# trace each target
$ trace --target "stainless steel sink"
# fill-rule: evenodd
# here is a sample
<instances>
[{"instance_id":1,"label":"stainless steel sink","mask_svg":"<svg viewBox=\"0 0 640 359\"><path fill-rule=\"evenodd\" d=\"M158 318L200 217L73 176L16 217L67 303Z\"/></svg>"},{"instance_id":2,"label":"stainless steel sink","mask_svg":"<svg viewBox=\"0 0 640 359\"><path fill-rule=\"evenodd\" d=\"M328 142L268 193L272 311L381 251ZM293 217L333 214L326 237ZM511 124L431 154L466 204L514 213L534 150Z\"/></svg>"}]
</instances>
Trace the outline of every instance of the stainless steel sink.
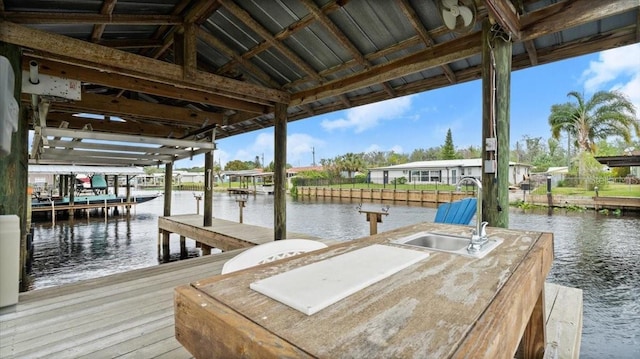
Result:
<instances>
[{"instance_id":1,"label":"stainless steel sink","mask_svg":"<svg viewBox=\"0 0 640 359\"><path fill-rule=\"evenodd\" d=\"M466 237L433 232L420 232L415 234L397 239L391 242L398 244L423 248L431 250L452 253L475 258L481 258L498 246L503 241L500 239L491 239L484 245L480 251L470 253L467 249L470 241L470 236Z\"/></svg>"}]
</instances>

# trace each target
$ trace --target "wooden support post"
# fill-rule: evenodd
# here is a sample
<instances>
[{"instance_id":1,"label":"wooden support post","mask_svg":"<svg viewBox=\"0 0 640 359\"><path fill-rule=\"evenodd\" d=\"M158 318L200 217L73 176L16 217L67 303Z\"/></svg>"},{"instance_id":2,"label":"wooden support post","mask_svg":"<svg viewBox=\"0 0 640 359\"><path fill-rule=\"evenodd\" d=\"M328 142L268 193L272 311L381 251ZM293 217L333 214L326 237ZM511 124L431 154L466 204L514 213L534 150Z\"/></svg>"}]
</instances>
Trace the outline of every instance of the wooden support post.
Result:
<instances>
[{"instance_id":1,"label":"wooden support post","mask_svg":"<svg viewBox=\"0 0 640 359\"><path fill-rule=\"evenodd\" d=\"M359 213L365 213L367 222L369 222L370 228L370 235L374 235L377 234L377 223L382 223L382 216L384 215L388 215L388 212L371 211L367 211L359 210Z\"/></svg>"},{"instance_id":2,"label":"wooden support post","mask_svg":"<svg viewBox=\"0 0 640 359\"><path fill-rule=\"evenodd\" d=\"M544 355L546 340L545 342L546 335L545 298L544 287L539 295L536 303L532 312L521 341L520 346L524 358L542 358Z\"/></svg>"},{"instance_id":3,"label":"wooden support post","mask_svg":"<svg viewBox=\"0 0 640 359\"><path fill-rule=\"evenodd\" d=\"M205 176L204 197L203 226L208 227L212 226L213 208L213 192L214 160L213 151L205 153Z\"/></svg>"},{"instance_id":4,"label":"wooden support post","mask_svg":"<svg viewBox=\"0 0 640 359\"><path fill-rule=\"evenodd\" d=\"M118 175L114 175L113 178L113 182L114 194L116 198L118 197L119 193L118 194L119 190ZM115 206L114 208L113 206L113 215L116 216L119 214L118 207L119 206Z\"/></svg>"},{"instance_id":5,"label":"wooden support post","mask_svg":"<svg viewBox=\"0 0 640 359\"><path fill-rule=\"evenodd\" d=\"M243 223L243 209L245 206L246 199L237 199L236 202L238 203L239 207L239 223Z\"/></svg>"},{"instance_id":6,"label":"wooden support post","mask_svg":"<svg viewBox=\"0 0 640 359\"><path fill-rule=\"evenodd\" d=\"M75 188L76 184L75 178L75 174L71 174L69 177L69 204L70 208L69 211L69 218L73 220L75 213L74 205L75 197Z\"/></svg>"},{"instance_id":7,"label":"wooden support post","mask_svg":"<svg viewBox=\"0 0 640 359\"><path fill-rule=\"evenodd\" d=\"M509 201L508 197L509 175L509 158L510 86L512 43L503 39L508 37L496 32L501 30L492 29L488 18L483 22L483 40L482 57L483 67L482 80L483 114L482 147L483 171L482 175L483 193L483 220L489 222L489 226L508 228L509 222Z\"/></svg>"},{"instance_id":8,"label":"wooden support post","mask_svg":"<svg viewBox=\"0 0 640 359\"><path fill-rule=\"evenodd\" d=\"M187 258L188 255L186 247L186 237L184 236L180 236L180 258L183 259Z\"/></svg>"},{"instance_id":9,"label":"wooden support post","mask_svg":"<svg viewBox=\"0 0 640 359\"><path fill-rule=\"evenodd\" d=\"M0 211L0 215L17 215L20 219L20 291L27 291L27 277L26 262L30 255L26 240L28 229L26 224L27 220L27 179L28 157L28 126L30 122L27 116L27 111L21 107L19 112L18 125L17 131L11 134L11 149L10 154L0 157ZM17 46L0 42L0 55L8 59L15 75L13 94L19 106L21 105L20 99L22 84L21 48Z\"/></svg>"},{"instance_id":10,"label":"wooden support post","mask_svg":"<svg viewBox=\"0 0 640 359\"><path fill-rule=\"evenodd\" d=\"M274 240L286 239L286 167L287 135L287 104L275 103L275 108L274 143L275 147L274 166Z\"/></svg>"},{"instance_id":11,"label":"wooden support post","mask_svg":"<svg viewBox=\"0 0 640 359\"><path fill-rule=\"evenodd\" d=\"M126 177L126 203L130 203L131 197L130 178L128 174ZM127 204L126 209L127 215L128 213L129 215L131 206Z\"/></svg>"},{"instance_id":12,"label":"wooden support post","mask_svg":"<svg viewBox=\"0 0 640 359\"><path fill-rule=\"evenodd\" d=\"M164 209L163 216L171 216L171 204L172 190L173 168L173 162L165 164L165 170L164 203ZM162 257L163 262L168 262L170 253L170 233L163 230L162 237Z\"/></svg>"}]
</instances>

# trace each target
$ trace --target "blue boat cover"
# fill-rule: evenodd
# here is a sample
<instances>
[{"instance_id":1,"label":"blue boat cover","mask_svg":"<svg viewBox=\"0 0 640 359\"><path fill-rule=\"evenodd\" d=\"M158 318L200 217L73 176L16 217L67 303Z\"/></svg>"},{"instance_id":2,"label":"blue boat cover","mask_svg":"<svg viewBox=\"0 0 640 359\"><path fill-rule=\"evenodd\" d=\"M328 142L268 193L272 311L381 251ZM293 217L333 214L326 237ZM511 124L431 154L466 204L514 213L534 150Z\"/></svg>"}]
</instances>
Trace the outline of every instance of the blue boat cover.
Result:
<instances>
[{"instance_id":1,"label":"blue boat cover","mask_svg":"<svg viewBox=\"0 0 640 359\"><path fill-rule=\"evenodd\" d=\"M107 189L107 183L105 179L102 175L101 175L96 174L91 177L91 188L94 189Z\"/></svg>"},{"instance_id":2,"label":"blue boat cover","mask_svg":"<svg viewBox=\"0 0 640 359\"><path fill-rule=\"evenodd\" d=\"M476 211L477 199L475 198L466 198L461 200L449 203L445 203L439 206L435 218L434 222L439 223L457 224L468 225L471 221Z\"/></svg>"}]
</instances>

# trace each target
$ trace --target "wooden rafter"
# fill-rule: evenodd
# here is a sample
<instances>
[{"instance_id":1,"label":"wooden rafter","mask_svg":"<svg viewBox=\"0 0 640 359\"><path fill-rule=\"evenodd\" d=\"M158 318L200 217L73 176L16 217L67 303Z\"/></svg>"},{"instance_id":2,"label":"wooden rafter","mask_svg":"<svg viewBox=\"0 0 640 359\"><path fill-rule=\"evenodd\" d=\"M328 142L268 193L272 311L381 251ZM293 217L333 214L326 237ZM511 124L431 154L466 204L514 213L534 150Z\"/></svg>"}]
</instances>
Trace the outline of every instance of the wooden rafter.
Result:
<instances>
[{"instance_id":1,"label":"wooden rafter","mask_svg":"<svg viewBox=\"0 0 640 359\"><path fill-rule=\"evenodd\" d=\"M93 94L84 92L81 101L57 102L53 102L51 106L54 110L62 111L61 110L79 113L86 112L104 115L123 117L132 117L153 120L170 123L183 123L198 126L215 123L222 124L222 114L202 111L195 111L187 108L174 106L150 103L151 102L131 100L121 97L118 98L110 96ZM23 102L28 103L32 100L28 94L24 94L22 98Z\"/></svg>"},{"instance_id":2,"label":"wooden rafter","mask_svg":"<svg viewBox=\"0 0 640 359\"><path fill-rule=\"evenodd\" d=\"M132 91L197 103L209 104L214 106L227 108L242 112L250 112L256 114L265 114L270 111L268 106L241 101L234 99L216 95L206 91L183 88L174 85L159 83L142 79L132 79L127 76L119 74L109 73L90 68L82 67L48 60L40 56L25 56L23 63L23 68L28 70L28 64L30 60L37 60L40 64L40 72L45 74L76 79L86 83L91 83Z\"/></svg>"},{"instance_id":3,"label":"wooden rafter","mask_svg":"<svg viewBox=\"0 0 640 359\"><path fill-rule=\"evenodd\" d=\"M521 26L519 18L515 8L510 0L484 0L487 8L490 15L506 32L510 34L513 40L519 40L521 36Z\"/></svg>"},{"instance_id":4,"label":"wooden rafter","mask_svg":"<svg viewBox=\"0 0 640 359\"><path fill-rule=\"evenodd\" d=\"M104 0L100 13L103 15L112 15L114 9L117 2L117 0ZM94 26L91 37L91 41L95 43L99 42L105 29L106 25L104 24L98 24Z\"/></svg>"},{"instance_id":5,"label":"wooden rafter","mask_svg":"<svg viewBox=\"0 0 640 359\"><path fill-rule=\"evenodd\" d=\"M4 20L19 24L89 24L93 25L98 24L125 25L177 25L182 24L183 20L181 16L171 15L153 15L141 14L137 15L125 14L102 14L80 13L59 13L5 12L0 15Z\"/></svg>"},{"instance_id":6,"label":"wooden rafter","mask_svg":"<svg viewBox=\"0 0 640 359\"><path fill-rule=\"evenodd\" d=\"M0 40L33 49L40 50L64 61L73 63L80 66L93 68L104 71L106 68L109 72L161 83L176 85L180 87L207 91L223 96L249 102L267 104L277 102L288 103L289 94L285 92L238 81L201 71L197 71L193 80L183 80L183 70L181 66L93 44L59 35L44 32L8 22L1 22L0 27Z\"/></svg>"},{"instance_id":7,"label":"wooden rafter","mask_svg":"<svg viewBox=\"0 0 640 359\"><path fill-rule=\"evenodd\" d=\"M373 67L369 70L358 73L338 80L332 81L309 90L301 91L292 95L290 104L294 105L307 103L321 99L334 96L393 79L458 60L478 54L481 50L480 33L476 32L456 39L444 44L440 44L413 54L406 57Z\"/></svg>"},{"instance_id":8,"label":"wooden rafter","mask_svg":"<svg viewBox=\"0 0 640 359\"><path fill-rule=\"evenodd\" d=\"M534 66L538 64L537 53L537 51L533 40L527 40L523 43L528 56L529 56L531 65Z\"/></svg>"},{"instance_id":9,"label":"wooden rafter","mask_svg":"<svg viewBox=\"0 0 640 359\"><path fill-rule=\"evenodd\" d=\"M433 39L418 17L418 16L408 1L409 0L396 0L399 6L412 25L414 29L424 44L428 47L432 47L435 43ZM454 72L448 64L444 64L440 66L443 72L447 77L452 84L456 83L456 76Z\"/></svg>"},{"instance_id":10,"label":"wooden rafter","mask_svg":"<svg viewBox=\"0 0 640 359\"><path fill-rule=\"evenodd\" d=\"M320 82L321 78L314 69L299 57L292 51L275 38L267 29L251 17L251 15L243 9L231 1L225 0L220 0L223 7L263 38L270 46L277 50L293 64L309 76Z\"/></svg>"},{"instance_id":11,"label":"wooden rafter","mask_svg":"<svg viewBox=\"0 0 640 359\"><path fill-rule=\"evenodd\" d=\"M579 0L566 0L541 9L521 17L522 34L521 41L531 40L542 36L582 25L602 18L604 14L611 16L635 9L640 9L640 4L637 0L627 1L601 1Z\"/></svg>"},{"instance_id":12,"label":"wooden rafter","mask_svg":"<svg viewBox=\"0 0 640 359\"><path fill-rule=\"evenodd\" d=\"M227 56L234 62L243 67L247 71L249 72L263 83L271 87L279 87L278 83L271 79L271 77L254 64L244 58L217 38L205 30L201 28L198 31L198 37L202 40ZM216 72L221 75L225 74L221 69Z\"/></svg>"},{"instance_id":13,"label":"wooden rafter","mask_svg":"<svg viewBox=\"0 0 640 359\"><path fill-rule=\"evenodd\" d=\"M132 121L120 122L110 122L73 116L71 113L52 112L48 115L47 122L48 126L53 127L58 127L63 121L68 123L69 128L80 129L89 123L95 131L144 136L172 138L180 138L197 127L166 126L168 125L156 122L136 122Z\"/></svg>"},{"instance_id":14,"label":"wooden rafter","mask_svg":"<svg viewBox=\"0 0 640 359\"><path fill-rule=\"evenodd\" d=\"M319 23L345 48L346 48L356 62L365 68L371 68L371 63L367 60L366 60L360 51L347 37L322 11L322 10L315 5L315 3L310 0L300 0L303 4ZM382 82L381 85L390 96L394 96L395 94L392 88L386 82Z\"/></svg>"}]
</instances>

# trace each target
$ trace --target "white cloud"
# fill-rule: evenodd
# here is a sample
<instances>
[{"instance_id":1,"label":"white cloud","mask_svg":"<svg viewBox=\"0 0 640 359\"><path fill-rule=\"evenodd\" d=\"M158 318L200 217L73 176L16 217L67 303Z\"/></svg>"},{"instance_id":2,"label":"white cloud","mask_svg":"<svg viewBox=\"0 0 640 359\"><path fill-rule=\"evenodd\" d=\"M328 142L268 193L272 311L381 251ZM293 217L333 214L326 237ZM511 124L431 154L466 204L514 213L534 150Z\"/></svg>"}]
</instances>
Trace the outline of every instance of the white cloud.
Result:
<instances>
[{"instance_id":1,"label":"white cloud","mask_svg":"<svg viewBox=\"0 0 640 359\"><path fill-rule=\"evenodd\" d=\"M411 95L353 108L346 111L346 118L341 118L334 120L326 119L322 121L321 125L325 130L330 131L338 129L345 129L354 128L354 133L360 133L368 129L376 127L380 121L394 119L405 115L411 108Z\"/></svg>"},{"instance_id":2,"label":"white cloud","mask_svg":"<svg viewBox=\"0 0 640 359\"><path fill-rule=\"evenodd\" d=\"M601 52L597 61L591 61L588 69L583 72L581 79L584 83L585 90L590 93L604 89L621 91L627 95L635 106L640 110L640 60L640 43L628 46Z\"/></svg>"}]
</instances>

